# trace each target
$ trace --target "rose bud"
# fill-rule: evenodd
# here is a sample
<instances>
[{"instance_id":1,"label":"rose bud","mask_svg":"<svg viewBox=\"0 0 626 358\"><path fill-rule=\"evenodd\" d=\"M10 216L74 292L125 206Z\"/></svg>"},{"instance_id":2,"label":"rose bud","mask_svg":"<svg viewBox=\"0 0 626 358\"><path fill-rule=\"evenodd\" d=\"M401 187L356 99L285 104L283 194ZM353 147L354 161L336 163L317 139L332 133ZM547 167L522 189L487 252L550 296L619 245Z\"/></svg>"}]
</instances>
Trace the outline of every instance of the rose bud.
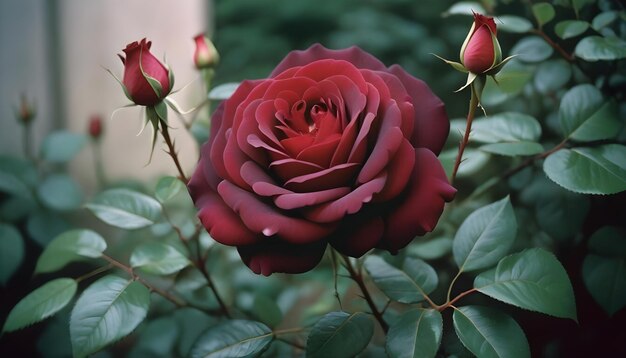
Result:
<instances>
[{"instance_id":1,"label":"rose bud","mask_svg":"<svg viewBox=\"0 0 626 358\"><path fill-rule=\"evenodd\" d=\"M90 119L89 121L88 132L90 136L94 139L98 139L101 137L102 133L102 120L100 116L98 115L93 115Z\"/></svg>"},{"instance_id":2,"label":"rose bud","mask_svg":"<svg viewBox=\"0 0 626 358\"><path fill-rule=\"evenodd\" d=\"M19 122L24 123L22 124L28 125L32 121L35 116L35 111L31 104L28 101L25 95L21 95L19 110L16 111L16 116Z\"/></svg>"},{"instance_id":3,"label":"rose bud","mask_svg":"<svg viewBox=\"0 0 626 358\"><path fill-rule=\"evenodd\" d=\"M343 254L358 258L375 247L395 253L414 239L434 229L446 202L452 200L456 191L449 183L444 170L437 157L448 135L449 121L443 104L423 81L413 77L396 65L388 67L371 55L356 47L340 50L329 50L318 44L306 50L291 52L266 79L242 82L230 98L222 102L213 114L209 139L202 147L200 159L188 187L202 223L214 240L226 245L236 246L243 262L258 274L268 275L275 272L298 273L309 271L319 263L328 244Z\"/></svg>"},{"instance_id":4,"label":"rose bud","mask_svg":"<svg viewBox=\"0 0 626 358\"><path fill-rule=\"evenodd\" d=\"M494 69L501 70L502 54L501 49L498 41L496 37L497 33L497 28L493 18L474 13L474 22L464 42L460 52L460 58L462 65L470 72L476 74L482 74L495 75L495 72L491 74L490 70Z\"/></svg>"},{"instance_id":5,"label":"rose bud","mask_svg":"<svg viewBox=\"0 0 626 358\"><path fill-rule=\"evenodd\" d=\"M196 46L193 59L197 69L201 69L212 68L218 64L219 60L219 54L210 39L203 34L200 34L194 37Z\"/></svg>"},{"instance_id":6,"label":"rose bud","mask_svg":"<svg viewBox=\"0 0 626 358\"><path fill-rule=\"evenodd\" d=\"M149 52L152 43L144 38L139 42L134 42L128 45L123 51L127 57L119 56L125 67L122 83L125 88L125 93L135 104L152 107L160 103L169 93L173 84L173 78L170 70Z\"/></svg>"}]
</instances>

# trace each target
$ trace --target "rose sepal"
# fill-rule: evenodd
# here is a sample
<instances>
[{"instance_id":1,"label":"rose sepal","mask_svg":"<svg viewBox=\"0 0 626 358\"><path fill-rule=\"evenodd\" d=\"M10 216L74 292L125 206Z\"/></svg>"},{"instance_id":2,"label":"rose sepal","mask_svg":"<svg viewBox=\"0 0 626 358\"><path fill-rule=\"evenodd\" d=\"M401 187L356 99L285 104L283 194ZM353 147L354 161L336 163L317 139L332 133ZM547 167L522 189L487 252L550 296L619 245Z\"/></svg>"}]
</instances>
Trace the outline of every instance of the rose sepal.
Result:
<instances>
[{"instance_id":1,"label":"rose sepal","mask_svg":"<svg viewBox=\"0 0 626 358\"><path fill-rule=\"evenodd\" d=\"M123 83L110 69L103 67L118 83L122 88L125 95L133 104L134 106L134 101L133 101L127 88Z\"/></svg>"},{"instance_id":2,"label":"rose sepal","mask_svg":"<svg viewBox=\"0 0 626 358\"><path fill-rule=\"evenodd\" d=\"M519 55L513 55L506 58L499 63L495 65L491 68L483 73L486 75L491 76L494 80L495 82L495 75L501 71L502 69L509 61L518 56Z\"/></svg>"},{"instance_id":3,"label":"rose sepal","mask_svg":"<svg viewBox=\"0 0 626 358\"><path fill-rule=\"evenodd\" d=\"M143 128L138 135L142 133L145 128L149 123L151 126L152 131L151 140L151 147L149 159L147 164L150 163L153 155L157 140L159 129L161 125L167 125L167 107L163 101L162 101L154 106L146 106L146 121Z\"/></svg>"},{"instance_id":4,"label":"rose sepal","mask_svg":"<svg viewBox=\"0 0 626 358\"><path fill-rule=\"evenodd\" d=\"M449 65L456 70L463 73L469 73L469 72L461 63L453 61L448 60L437 55L433 53L430 54L432 55L443 61Z\"/></svg>"}]
</instances>

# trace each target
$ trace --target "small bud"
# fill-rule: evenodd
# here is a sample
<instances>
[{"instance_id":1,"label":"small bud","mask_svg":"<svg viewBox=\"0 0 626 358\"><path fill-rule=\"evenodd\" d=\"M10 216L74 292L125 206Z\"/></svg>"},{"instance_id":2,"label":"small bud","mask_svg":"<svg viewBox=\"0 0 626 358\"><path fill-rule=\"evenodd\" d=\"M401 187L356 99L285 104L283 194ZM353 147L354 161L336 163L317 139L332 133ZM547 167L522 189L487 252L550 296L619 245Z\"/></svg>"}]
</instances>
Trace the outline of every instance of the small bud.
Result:
<instances>
[{"instance_id":1,"label":"small bud","mask_svg":"<svg viewBox=\"0 0 626 358\"><path fill-rule=\"evenodd\" d=\"M219 62L219 54L216 49L214 45L208 37L203 34L200 34L194 37L196 47L193 58L196 68L199 69L214 68Z\"/></svg>"},{"instance_id":2,"label":"small bud","mask_svg":"<svg viewBox=\"0 0 626 358\"><path fill-rule=\"evenodd\" d=\"M98 115L93 115L90 119L89 121L88 132L90 136L94 139L98 139L101 137L102 133L102 120L100 116Z\"/></svg>"},{"instance_id":3,"label":"small bud","mask_svg":"<svg viewBox=\"0 0 626 358\"><path fill-rule=\"evenodd\" d=\"M22 95L20 101L20 105L19 109L16 114L18 121L26 125L27 125L34 119L35 115L35 111L32 105L28 101L25 95Z\"/></svg>"},{"instance_id":4,"label":"small bud","mask_svg":"<svg viewBox=\"0 0 626 358\"><path fill-rule=\"evenodd\" d=\"M127 57L119 56L125 67L122 83L127 95L135 104L152 107L158 104L168 95L172 88L173 84L173 77L171 71L155 57L150 52L151 43L144 38L139 42L134 42L128 45L123 51Z\"/></svg>"},{"instance_id":5,"label":"small bud","mask_svg":"<svg viewBox=\"0 0 626 358\"><path fill-rule=\"evenodd\" d=\"M464 42L460 52L460 60L464 67L470 72L476 74L482 74L495 75L496 71L492 73L492 69L501 69L500 63L502 62L502 52L500 46L496 37L497 33L497 28L493 18L476 13L474 13L474 22Z\"/></svg>"}]
</instances>

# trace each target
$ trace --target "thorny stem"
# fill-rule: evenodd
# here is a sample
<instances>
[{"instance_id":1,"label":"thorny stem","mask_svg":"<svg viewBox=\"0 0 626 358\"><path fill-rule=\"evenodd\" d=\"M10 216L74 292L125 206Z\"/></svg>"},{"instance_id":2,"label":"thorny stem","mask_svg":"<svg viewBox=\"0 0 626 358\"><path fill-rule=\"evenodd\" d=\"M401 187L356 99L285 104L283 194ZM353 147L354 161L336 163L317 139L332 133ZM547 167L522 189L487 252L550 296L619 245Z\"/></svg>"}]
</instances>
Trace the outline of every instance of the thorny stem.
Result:
<instances>
[{"instance_id":1,"label":"thorny stem","mask_svg":"<svg viewBox=\"0 0 626 358\"><path fill-rule=\"evenodd\" d=\"M536 155L528 158L518 165L507 171L500 176L500 179L506 179L516 174L525 168L533 164L535 160L543 159L547 157L553 153L565 147L568 141L569 140L565 139L557 145L551 149L542 153Z\"/></svg>"},{"instance_id":2,"label":"thorny stem","mask_svg":"<svg viewBox=\"0 0 626 358\"><path fill-rule=\"evenodd\" d=\"M160 119L160 127L161 133L165 142L168 147L168 151L167 152L173 160L179 174L179 179L185 184L187 184L189 180L186 176L179 161L177 153L175 149L175 145L170 136L167 123Z\"/></svg>"},{"instance_id":3,"label":"thorny stem","mask_svg":"<svg viewBox=\"0 0 626 358\"><path fill-rule=\"evenodd\" d=\"M543 30L539 29L531 29L530 32L539 36L568 62L573 63L575 62L575 57L571 54L566 51L557 43L552 40Z\"/></svg>"},{"instance_id":4,"label":"thorny stem","mask_svg":"<svg viewBox=\"0 0 626 358\"><path fill-rule=\"evenodd\" d=\"M159 288L154 286L136 274L134 272L132 268L125 265L107 255L103 254L102 258L109 262L109 264L120 269L121 269L129 274L133 280L136 280L142 284L150 290L160 295L170 301L179 308L187 305L186 302L183 302L176 297L165 291Z\"/></svg>"},{"instance_id":5,"label":"thorny stem","mask_svg":"<svg viewBox=\"0 0 626 358\"><path fill-rule=\"evenodd\" d=\"M451 185L453 183L456 177L459 167L461 163L464 150L468 143L471 129L472 122L474 118L476 109L479 104L478 96L475 91L474 85L472 83L471 88L471 95L467 118L466 122L466 126L464 135L459 145L459 150L456 159L452 175L450 181Z\"/></svg>"},{"instance_id":6,"label":"thorny stem","mask_svg":"<svg viewBox=\"0 0 626 358\"><path fill-rule=\"evenodd\" d=\"M202 274L207 281L207 285L211 290L215 297L221 310L226 317L232 318L227 306L223 300L216 287L205 266L204 261L200 260L194 264Z\"/></svg>"},{"instance_id":7,"label":"thorny stem","mask_svg":"<svg viewBox=\"0 0 626 358\"><path fill-rule=\"evenodd\" d=\"M364 282L362 275L355 270L352 264L347 256L341 255L345 263L345 266L353 280L358 286L362 292L363 296L371 310L373 315L380 325L386 334L390 328L384 319L381 313L376 306Z\"/></svg>"}]
</instances>

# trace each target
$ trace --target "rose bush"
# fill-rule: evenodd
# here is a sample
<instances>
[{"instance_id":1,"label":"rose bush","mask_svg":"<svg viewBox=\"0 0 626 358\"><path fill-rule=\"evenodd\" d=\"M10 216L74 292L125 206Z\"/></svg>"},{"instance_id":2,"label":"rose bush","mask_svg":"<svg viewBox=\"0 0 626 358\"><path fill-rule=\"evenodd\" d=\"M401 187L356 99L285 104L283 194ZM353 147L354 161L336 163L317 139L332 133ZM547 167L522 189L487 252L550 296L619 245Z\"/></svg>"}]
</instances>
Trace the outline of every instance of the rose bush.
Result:
<instances>
[{"instance_id":1,"label":"rose bush","mask_svg":"<svg viewBox=\"0 0 626 358\"><path fill-rule=\"evenodd\" d=\"M449 123L443 104L423 82L411 76L398 66L386 67L372 56L356 47L337 51L315 45L306 50L291 52L276 68L268 79L243 82L232 96L219 107L213 116L210 138L203 147L199 163L189 184L189 190L199 211L199 218L214 239L224 244L236 246L244 262L256 273L268 275L274 272L298 273L310 270L319 262L328 243L343 254L358 257L375 247L395 252L405 246L417 235L421 235L434 229L446 201L453 199L455 191L449 184L444 171L436 156L440 151L449 132Z\"/></svg>"},{"instance_id":2,"label":"rose bush","mask_svg":"<svg viewBox=\"0 0 626 358\"><path fill-rule=\"evenodd\" d=\"M154 106L160 103L169 93L173 85L173 78L171 73L167 67L162 63L150 52L151 42L144 38L139 42L129 43L123 51L126 56L118 55L124 65L124 73L122 82L126 95L136 104L144 106Z\"/></svg>"}]
</instances>

